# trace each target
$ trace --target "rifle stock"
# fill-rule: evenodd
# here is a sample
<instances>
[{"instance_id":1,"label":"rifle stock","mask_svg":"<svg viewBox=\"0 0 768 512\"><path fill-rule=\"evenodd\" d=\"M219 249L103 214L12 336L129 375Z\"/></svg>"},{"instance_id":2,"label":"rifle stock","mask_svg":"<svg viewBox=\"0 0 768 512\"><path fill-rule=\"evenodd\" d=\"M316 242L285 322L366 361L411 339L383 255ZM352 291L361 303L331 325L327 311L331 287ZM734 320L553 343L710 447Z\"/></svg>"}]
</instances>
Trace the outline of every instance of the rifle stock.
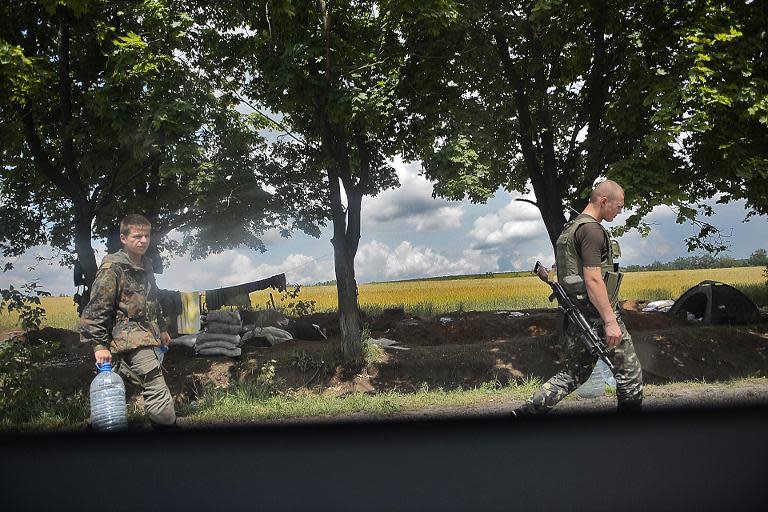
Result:
<instances>
[{"instance_id":1,"label":"rifle stock","mask_svg":"<svg viewBox=\"0 0 768 512\"><path fill-rule=\"evenodd\" d=\"M550 302L557 298L561 310L566 314L570 322L574 323L577 327L579 331L579 338L585 345L591 354L595 355L602 359L613 372L614 367L607 354L605 346L595 331L578 308L572 301L560 284L561 283L551 281L545 267L537 260L533 271L539 278L550 286L553 292L549 298Z\"/></svg>"}]
</instances>

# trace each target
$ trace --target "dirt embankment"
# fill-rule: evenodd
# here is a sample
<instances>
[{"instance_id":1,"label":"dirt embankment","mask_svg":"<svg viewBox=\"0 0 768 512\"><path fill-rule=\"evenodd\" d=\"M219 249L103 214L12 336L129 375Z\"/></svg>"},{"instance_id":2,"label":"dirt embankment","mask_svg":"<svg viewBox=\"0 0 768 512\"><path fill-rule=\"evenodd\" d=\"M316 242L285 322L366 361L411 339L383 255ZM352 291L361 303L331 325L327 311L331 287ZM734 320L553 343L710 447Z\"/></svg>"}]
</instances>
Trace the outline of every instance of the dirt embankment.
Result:
<instances>
[{"instance_id":1,"label":"dirt embankment","mask_svg":"<svg viewBox=\"0 0 768 512\"><path fill-rule=\"evenodd\" d=\"M326 329L328 341L293 340L271 348L245 343L241 358L195 357L191 349L176 346L167 354L164 366L168 383L177 401L184 402L196 398L206 386L223 386L233 381L255 379L264 364L274 359L279 383L286 388L313 390L331 394L396 390L407 392L425 387L450 389L474 387L493 380L502 384L532 376L544 380L556 372L563 356L558 340L558 316L554 310L545 309L517 312L458 312L429 319L417 318L397 310L389 310L376 317L364 319L374 338L387 338L410 350L385 349L378 361L355 373L347 374L338 365L338 325L336 314L317 314L304 318ZM647 383L654 384L685 380L723 381L747 376L768 376L768 323L745 327L703 327L660 313L643 313L637 310L643 304L633 301L625 303L624 320L632 335ZM95 371L90 347L80 345L77 333L61 329L45 328L30 338L60 341L60 346L46 363L42 376L44 386L66 393L86 391ZM300 356L313 364L298 365Z\"/></svg>"}]
</instances>

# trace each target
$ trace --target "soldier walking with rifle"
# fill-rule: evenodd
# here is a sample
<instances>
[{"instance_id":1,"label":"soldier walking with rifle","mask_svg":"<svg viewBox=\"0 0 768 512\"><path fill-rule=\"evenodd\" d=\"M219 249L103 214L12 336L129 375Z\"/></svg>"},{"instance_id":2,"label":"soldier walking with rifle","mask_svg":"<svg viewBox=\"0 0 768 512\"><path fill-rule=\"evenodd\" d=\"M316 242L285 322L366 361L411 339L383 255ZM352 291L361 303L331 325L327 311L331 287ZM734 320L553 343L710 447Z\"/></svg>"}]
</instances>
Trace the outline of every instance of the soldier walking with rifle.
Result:
<instances>
[{"instance_id":1,"label":"soldier walking with rifle","mask_svg":"<svg viewBox=\"0 0 768 512\"><path fill-rule=\"evenodd\" d=\"M619 315L618 294L623 274L619 272L615 259L620 255L618 243L611 239L601 222L612 221L623 208L624 191L615 181L607 180L598 184L591 193L589 203L581 214L566 224L556 243L556 260L558 283L550 282L544 268L537 262L535 272L553 288L552 299L557 298L564 315L564 341L567 354L563 368L546 382L528 400L525 404L514 411L515 415L546 413L589 378L598 357L602 358L614 373L617 387L618 413L640 412L643 394L642 371L630 335Z\"/></svg>"}]
</instances>

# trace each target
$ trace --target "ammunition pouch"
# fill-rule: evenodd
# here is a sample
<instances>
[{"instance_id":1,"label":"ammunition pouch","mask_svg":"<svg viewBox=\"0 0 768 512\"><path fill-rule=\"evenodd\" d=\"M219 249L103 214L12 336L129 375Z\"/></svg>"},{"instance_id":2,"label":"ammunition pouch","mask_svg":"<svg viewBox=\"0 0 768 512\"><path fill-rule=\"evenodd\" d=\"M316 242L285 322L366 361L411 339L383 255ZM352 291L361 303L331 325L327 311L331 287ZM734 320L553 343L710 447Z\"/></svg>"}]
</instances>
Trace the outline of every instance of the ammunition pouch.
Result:
<instances>
[{"instance_id":1,"label":"ammunition pouch","mask_svg":"<svg viewBox=\"0 0 768 512\"><path fill-rule=\"evenodd\" d=\"M589 300L584 279L578 275L570 275L563 278L561 285L575 303L580 306L590 302ZM604 271L603 277L606 287L609 300L612 306L615 306L618 301L620 288L624 275L622 272Z\"/></svg>"},{"instance_id":2,"label":"ammunition pouch","mask_svg":"<svg viewBox=\"0 0 768 512\"><path fill-rule=\"evenodd\" d=\"M574 302L580 303L584 301L588 301L588 297L585 283L583 278L577 274L569 275L563 278L561 284L563 288Z\"/></svg>"},{"instance_id":3,"label":"ammunition pouch","mask_svg":"<svg viewBox=\"0 0 768 512\"><path fill-rule=\"evenodd\" d=\"M618 301L620 288L624 274L621 272L607 271L603 273L603 277L606 287L610 303L614 308Z\"/></svg>"}]
</instances>

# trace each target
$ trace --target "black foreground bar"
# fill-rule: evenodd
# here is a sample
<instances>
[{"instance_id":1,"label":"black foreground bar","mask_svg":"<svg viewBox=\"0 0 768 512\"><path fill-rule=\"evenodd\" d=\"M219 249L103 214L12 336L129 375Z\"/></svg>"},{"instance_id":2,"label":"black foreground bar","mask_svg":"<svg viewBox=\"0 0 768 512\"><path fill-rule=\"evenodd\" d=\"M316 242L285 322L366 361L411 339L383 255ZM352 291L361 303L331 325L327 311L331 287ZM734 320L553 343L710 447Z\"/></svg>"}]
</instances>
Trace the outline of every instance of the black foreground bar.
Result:
<instances>
[{"instance_id":1,"label":"black foreground bar","mask_svg":"<svg viewBox=\"0 0 768 512\"><path fill-rule=\"evenodd\" d=\"M494 418L433 421L279 426L114 434L7 434L0 436L0 510L182 510L186 511L285 510L387 511L400 510L645 510L764 510L768 499L768 407L721 409L691 412L667 411L624 418L608 415L505 419Z\"/></svg>"}]
</instances>

